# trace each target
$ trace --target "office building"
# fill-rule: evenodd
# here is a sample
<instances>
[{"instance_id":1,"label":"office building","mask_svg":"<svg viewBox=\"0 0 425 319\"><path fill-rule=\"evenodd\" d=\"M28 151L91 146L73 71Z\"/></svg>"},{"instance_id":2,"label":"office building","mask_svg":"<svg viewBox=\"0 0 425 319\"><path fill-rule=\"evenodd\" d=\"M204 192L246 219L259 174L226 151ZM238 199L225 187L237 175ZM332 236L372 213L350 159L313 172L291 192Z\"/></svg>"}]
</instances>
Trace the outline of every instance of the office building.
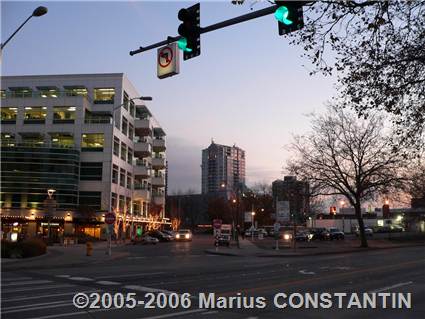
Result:
<instances>
[{"instance_id":1,"label":"office building","mask_svg":"<svg viewBox=\"0 0 425 319\"><path fill-rule=\"evenodd\" d=\"M1 180L2 185L0 202L2 223L6 228L13 223L21 233L31 236L35 234L42 236L46 234L46 225L49 221L54 237L78 231L96 237L103 237L106 228L103 217L106 212L115 212L117 217L116 230L127 235L137 228L153 222L161 224L168 223L165 214L166 160L166 134L142 100L133 98L141 96L123 73L108 74L41 75L29 76L1 76L1 151L2 155ZM56 206L53 216L48 215L44 204L48 189L53 189Z\"/></svg>"}]
</instances>

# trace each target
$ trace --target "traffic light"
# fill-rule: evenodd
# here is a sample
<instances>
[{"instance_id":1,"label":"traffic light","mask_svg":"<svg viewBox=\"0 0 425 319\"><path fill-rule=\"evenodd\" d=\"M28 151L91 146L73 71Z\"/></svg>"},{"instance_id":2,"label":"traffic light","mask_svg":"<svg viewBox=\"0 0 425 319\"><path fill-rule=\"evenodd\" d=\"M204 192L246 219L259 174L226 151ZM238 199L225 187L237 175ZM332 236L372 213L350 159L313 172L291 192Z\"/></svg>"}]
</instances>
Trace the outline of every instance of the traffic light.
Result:
<instances>
[{"instance_id":1,"label":"traffic light","mask_svg":"<svg viewBox=\"0 0 425 319\"><path fill-rule=\"evenodd\" d=\"M274 13L275 17L278 21L278 25L279 35L283 35L300 29L304 26L303 15L303 5L306 1L275 1L275 4L279 6Z\"/></svg>"},{"instance_id":2,"label":"traffic light","mask_svg":"<svg viewBox=\"0 0 425 319\"><path fill-rule=\"evenodd\" d=\"M198 3L188 8L181 9L178 13L178 19L182 21L182 22L178 28L178 34L183 37L177 41L178 47L184 52L183 56L184 60L186 60L200 55L200 4Z\"/></svg>"},{"instance_id":3,"label":"traffic light","mask_svg":"<svg viewBox=\"0 0 425 319\"><path fill-rule=\"evenodd\" d=\"M337 207L335 206L331 206L330 209L330 215L335 216L337 211Z\"/></svg>"}]
</instances>

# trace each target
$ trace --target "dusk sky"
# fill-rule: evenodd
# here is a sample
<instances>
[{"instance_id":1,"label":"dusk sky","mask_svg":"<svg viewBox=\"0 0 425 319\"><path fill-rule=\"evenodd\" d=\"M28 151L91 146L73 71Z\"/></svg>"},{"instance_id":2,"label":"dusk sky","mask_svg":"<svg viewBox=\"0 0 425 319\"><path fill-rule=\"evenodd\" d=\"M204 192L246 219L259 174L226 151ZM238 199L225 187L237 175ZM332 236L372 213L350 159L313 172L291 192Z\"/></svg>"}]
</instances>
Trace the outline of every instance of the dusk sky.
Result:
<instances>
[{"instance_id":1,"label":"dusk sky","mask_svg":"<svg viewBox=\"0 0 425 319\"><path fill-rule=\"evenodd\" d=\"M156 77L156 49L131 57L128 51L177 35L177 29L180 22L177 18L178 9L192 5L196 2L149 2L145 1L117 2L1 2L1 36L3 41L40 5L48 7L48 14L39 18L32 18L5 48L2 59L2 75L20 75L123 72L142 94L152 96L154 100L146 103L168 135L169 191L193 189L200 191L201 177L201 150L209 145L212 137L216 143L231 145L235 144L244 149L247 155L247 185L260 181L270 182L282 176L282 167L289 155L284 146L291 142L292 134L303 133L309 129L308 113L323 111L325 102L334 94L334 79L317 76L309 77L311 66L306 59L300 57L303 48L290 45L285 37L279 36L276 19L271 15L206 34L201 35L201 55L188 61L181 60L180 75L161 80ZM201 26L206 26L216 22L250 12L249 5L235 6L229 1L201 2ZM270 4L260 3L254 6L254 11Z\"/></svg>"}]
</instances>

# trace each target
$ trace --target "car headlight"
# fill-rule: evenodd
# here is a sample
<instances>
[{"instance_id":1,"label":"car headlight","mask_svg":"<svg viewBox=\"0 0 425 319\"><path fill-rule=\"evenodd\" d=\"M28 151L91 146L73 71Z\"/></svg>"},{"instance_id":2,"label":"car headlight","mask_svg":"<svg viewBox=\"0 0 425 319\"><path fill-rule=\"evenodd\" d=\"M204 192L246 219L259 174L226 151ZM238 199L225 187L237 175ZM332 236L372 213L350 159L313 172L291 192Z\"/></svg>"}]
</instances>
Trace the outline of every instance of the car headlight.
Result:
<instances>
[{"instance_id":1,"label":"car headlight","mask_svg":"<svg viewBox=\"0 0 425 319\"><path fill-rule=\"evenodd\" d=\"M180 237L180 235L178 234L176 234L176 238L179 239Z\"/></svg>"},{"instance_id":2,"label":"car headlight","mask_svg":"<svg viewBox=\"0 0 425 319\"><path fill-rule=\"evenodd\" d=\"M283 240L289 240L291 236L288 234L284 234L283 238L285 239Z\"/></svg>"},{"instance_id":3,"label":"car headlight","mask_svg":"<svg viewBox=\"0 0 425 319\"><path fill-rule=\"evenodd\" d=\"M186 234L185 237L187 239L191 238L190 237L190 234Z\"/></svg>"}]
</instances>

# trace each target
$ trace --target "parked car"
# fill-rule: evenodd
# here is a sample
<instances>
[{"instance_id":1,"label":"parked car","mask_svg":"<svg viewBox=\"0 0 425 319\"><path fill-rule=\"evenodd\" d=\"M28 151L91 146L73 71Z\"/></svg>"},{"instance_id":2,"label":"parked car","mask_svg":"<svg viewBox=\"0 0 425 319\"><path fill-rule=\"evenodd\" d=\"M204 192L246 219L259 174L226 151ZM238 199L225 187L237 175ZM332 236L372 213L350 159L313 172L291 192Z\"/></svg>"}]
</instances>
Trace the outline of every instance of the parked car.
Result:
<instances>
[{"instance_id":1,"label":"parked car","mask_svg":"<svg viewBox=\"0 0 425 319\"><path fill-rule=\"evenodd\" d=\"M268 237L268 231L267 233L266 229L262 228L259 228L257 231L258 235L261 234L266 237L267 235Z\"/></svg>"},{"instance_id":2,"label":"parked car","mask_svg":"<svg viewBox=\"0 0 425 319\"><path fill-rule=\"evenodd\" d=\"M365 227L364 230L366 236L373 236L373 229L369 227ZM357 227L354 232L356 236L359 236L360 232L359 228Z\"/></svg>"},{"instance_id":3,"label":"parked car","mask_svg":"<svg viewBox=\"0 0 425 319\"><path fill-rule=\"evenodd\" d=\"M378 226L374 228L374 232L377 233L388 233L397 232L401 232L405 231L404 228L398 225L387 225L385 226Z\"/></svg>"},{"instance_id":4,"label":"parked car","mask_svg":"<svg viewBox=\"0 0 425 319\"><path fill-rule=\"evenodd\" d=\"M192 241L192 237L193 237L191 230L187 229L181 229L176 232L175 239L178 241Z\"/></svg>"},{"instance_id":5,"label":"parked car","mask_svg":"<svg viewBox=\"0 0 425 319\"><path fill-rule=\"evenodd\" d=\"M162 232L158 230L155 230L150 232L146 235L148 235L157 239L162 242L166 242L171 241L171 236L163 233Z\"/></svg>"},{"instance_id":6,"label":"parked car","mask_svg":"<svg viewBox=\"0 0 425 319\"><path fill-rule=\"evenodd\" d=\"M310 229L310 240L328 240L329 238L329 232L324 228L312 228L314 229Z\"/></svg>"},{"instance_id":7,"label":"parked car","mask_svg":"<svg viewBox=\"0 0 425 319\"><path fill-rule=\"evenodd\" d=\"M171 240L174 240L176 237L176 232L169 230L162 230L161 232L167 235L171 236Z\"/></svg>"},{"instance_id":8,"label":"parked car","mask_svg":"<svg viewBox=\"0 0 425 319\"><path fill-rule=\"evenodd\" d=\"M329 230L328 235L330 240L343 240L345 236L344 232L343 232L337 228L329 228Z\"/></svg>"},{"instance_id":9,"label":"parked car","mask_svg":"<svg viewBox=\"0 0 425 319\"><path fill-rule=\"evenodd\" d=\"M298 241L303 241L305 242L310 240L309 237L310 233L308 232L298 232L295 237L295 240Z\"/></svg>"},{"instance_id":10,"label":"parked car","mask_svg":"<svg viewBox=\"0 0 425 319\"><path fill-rule=\"evenodd\" d=\"M141 243L144 244L152 244L154 245L158 243L160 241L156 238L148 235L146 235L141 238Z\"/></svg>"}]
</instances>

